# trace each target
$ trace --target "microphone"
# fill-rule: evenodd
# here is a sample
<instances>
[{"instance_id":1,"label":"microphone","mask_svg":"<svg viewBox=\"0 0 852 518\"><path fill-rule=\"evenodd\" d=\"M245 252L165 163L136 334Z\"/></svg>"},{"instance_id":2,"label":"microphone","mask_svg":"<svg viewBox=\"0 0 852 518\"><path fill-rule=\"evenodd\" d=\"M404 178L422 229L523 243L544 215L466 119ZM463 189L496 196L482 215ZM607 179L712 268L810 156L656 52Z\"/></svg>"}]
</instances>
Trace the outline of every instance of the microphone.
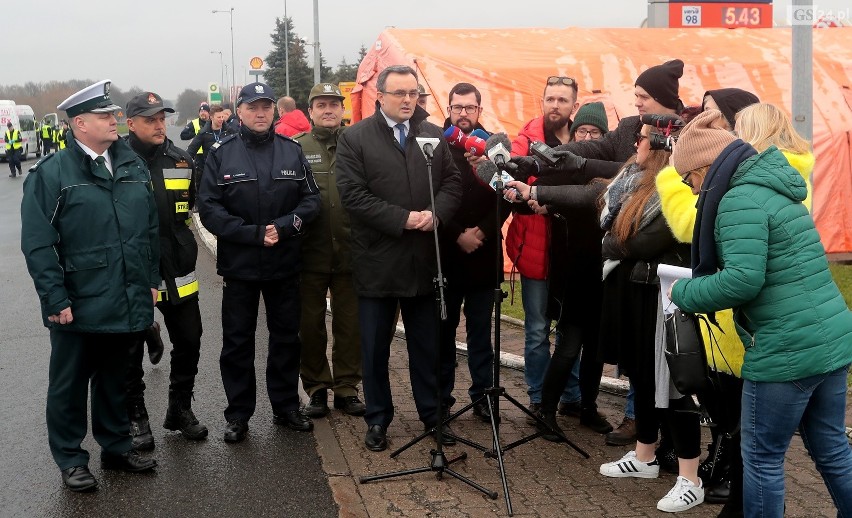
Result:
<instances>
[{"instance_id":1,"label":"microphone","mask_svg":"<svg viewBox=\"0 0 852 518\"><path fill-rule=\"evenodd\" d=\"M416 137L415 139L417 144L421 151L423 153L427 160L431 160L434 155L434 150L436 146L440 143L440 139L433 137Z\"/></svg>"},{"instance_id":2,"label":"microphone","mask_svg":"<svg viewBox=\"0 0 852 518\"><path fill-rule=\"evenodd\" d=\"M500 171L495 163L488 161L484 161L476 167L476 175L482 183L489 186L492 190L497 191L497 181L500 180L503 185L515 179L505 171ZM514 188L504 189L503 198L508 201L514 203L521 203L521 198L520 193Z\"/></svg>"},{"instance_id":3,"label":"microphone","mask_svg":"<svg viewBox=\"0 0 852 518\"><path fill-rule=\"evenodd\" d=\"M510 159L511 143L505 133L495 133L486 140L486 153L489 159L493 162L500 168L505 170Z\"/></svg>"},{"instance_id":4,"label":"microphone","mask_svg":"<svg viewBox=\"0 0 852 518\"><path fill-rule=\"evenodd\" d=\"M486 141L482 138L478 136L464 134L462 130L456 126L449 126L444 132L444 137L449 144L457 148L461 148L475 156L481 156L485 154Z\"/></svg>"},{"instance_id":5,"label":"microphone","mask_svg":"<svg viewBox=\"0 0 852 518\"><path fill-rule=\"evenodd\" d=\"M683 128L685 124L681 118L675 115L667 114L643 114L640 119L643 124L654 126L656 128L666 130L670 133L671 131Z\"/></svg>"},{"instance_id":6,"label":"microphone","mask_svg":"<svg viewBox=\"0 0 852 518\"><path fill-rule=\"evenodd\" d=\"M490 136L487 132L479 128L472 130L471 135L474 136L478 137L484 140L484 141L488 139Z\"/></svg>"}]
</instances>

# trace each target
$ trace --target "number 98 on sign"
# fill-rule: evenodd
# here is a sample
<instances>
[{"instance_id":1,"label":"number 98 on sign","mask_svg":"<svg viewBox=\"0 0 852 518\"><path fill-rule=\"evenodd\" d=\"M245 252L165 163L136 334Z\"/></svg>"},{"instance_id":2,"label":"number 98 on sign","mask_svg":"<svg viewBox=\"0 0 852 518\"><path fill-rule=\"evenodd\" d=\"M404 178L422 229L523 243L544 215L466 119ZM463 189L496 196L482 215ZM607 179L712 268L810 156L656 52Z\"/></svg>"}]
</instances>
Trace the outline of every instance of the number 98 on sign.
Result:
<instances>
[{"instance_id":1,"label":"number 98 on sign","mask_svg":"<svg viewBox=\"0 0 852 518\"><path fill-rule=\"evenodd\" d=\"M681 25L684 27L699 27L702 25L701 20L701 6L682 6L682 20Z\"/></svg>"}]
</instances>

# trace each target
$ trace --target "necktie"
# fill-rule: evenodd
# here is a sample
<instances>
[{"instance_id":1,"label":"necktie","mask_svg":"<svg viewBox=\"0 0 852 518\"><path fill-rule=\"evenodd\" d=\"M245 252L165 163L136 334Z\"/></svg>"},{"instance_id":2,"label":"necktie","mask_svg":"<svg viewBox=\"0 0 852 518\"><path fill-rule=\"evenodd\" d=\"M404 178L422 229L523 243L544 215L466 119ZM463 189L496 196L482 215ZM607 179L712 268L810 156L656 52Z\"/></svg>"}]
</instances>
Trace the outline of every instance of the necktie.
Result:
<instances>
[{"instance_id":1,"label":"necktie","mask_svg":"<svg viewBox=\"0 0 852 518\"><path fill-rule=\"evenodd\" d=\"M399 123L394 126L398 131L398 139L401 147L405 150L406 138L406 129L404 123Z\"/></svg>"},{"instance_id":2,"label":"necktie","mask_svg":"<svg viewBox=\"0 0 852 518\"><path fill-rule=\"evenodd\" d=\"M110 169L105 165L105 159L103 156L99 156L95 158L96 165L97 163L96 170L100 170L104 171L107 175L108 177L112 177L112 173L108 170Z\"/></svg>"}]
</instances>

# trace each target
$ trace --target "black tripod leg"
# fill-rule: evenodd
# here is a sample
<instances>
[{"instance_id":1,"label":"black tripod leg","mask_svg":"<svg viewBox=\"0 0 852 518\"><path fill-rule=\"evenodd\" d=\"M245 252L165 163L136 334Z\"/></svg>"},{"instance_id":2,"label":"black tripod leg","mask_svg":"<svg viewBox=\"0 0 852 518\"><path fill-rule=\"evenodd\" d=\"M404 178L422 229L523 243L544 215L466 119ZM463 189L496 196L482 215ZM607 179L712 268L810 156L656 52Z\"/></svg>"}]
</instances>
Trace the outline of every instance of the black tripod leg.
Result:
<instances>
[{"instance_id":1,"label":"black tripod leg","mask_svg":"<svg viewBox=\"0 0 852 518\"><path fill-rule=\"evenodd\" d=\"M484 487L461 475L453 470L449 468L444 468L444 473L448 474L457 479L463 482L473 488L485 494L494 501L498 498L498 493L495 491L491 491ZM508 515L512 515L511 511Z\"/></svg>"},{"instance_id":2,"label":"black tripod leg","mask_svg":"<svg viewBox=\"0 0 852 518\"><path fill-rule=\"evenodd\" d=\"M588 453L566 437L564 433L554 429L539 417L531 412L522 404L509 395L505 394L507 400L535 420L537 429L546 428L566 442L566 444L572 448L585 458L591 458ZM508 445L504 449L505 452L513 448L526 443L542 435L542 432L538 431L530 435Z\"/></svg>"},{"instance_id":3,"label":"black tripod leg","mask_svg":"<svg viewBox=\"0 0 852 518\"><path fill-rule=\"evenodd\" d=\"M497 458L501 481L505 497L507 508L507 512L509 516L513 516L513 511L506 473L505 470L503 455L503 450L501 446L500 441L497 420L500 418L492 411L491 416L493 448L493 455ZM499 395L493 394L489 394L489 404L493 403L490 398L499 399Z\"/></svg>"}]
</instances>

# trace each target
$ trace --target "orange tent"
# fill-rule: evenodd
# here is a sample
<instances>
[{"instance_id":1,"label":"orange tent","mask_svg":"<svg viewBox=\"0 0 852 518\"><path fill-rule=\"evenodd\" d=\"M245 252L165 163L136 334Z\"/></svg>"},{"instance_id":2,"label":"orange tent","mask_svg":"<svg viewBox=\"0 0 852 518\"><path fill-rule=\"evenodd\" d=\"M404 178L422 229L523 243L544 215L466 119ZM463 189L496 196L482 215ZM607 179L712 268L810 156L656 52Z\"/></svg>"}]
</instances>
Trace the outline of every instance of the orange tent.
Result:
<instances>
[{"instance_id":1,"label":"orange tent","mask_svg":"<svg viewBox=\"0 0 852 518\"><path fill-rule=\"evenodd\" d=\"M471 82L483 92L483 125L491 131L503 131L513 138L526 121L540 115L540 98L547 75L565 75L577 78L580 86L580 103L601 99L607 107L611 128L621 117L636 114L633 104L633 83L638 74L646 68L677 57L687 63L680 84L680 96L687 105L700 104L703 91L735 86L755 93L762 100L791 111L791 29L594 29L573 27L564 29L390 29L382 32L359 66L353 97L353 118L359 120L374 113L376 75L392 64L407 64L417 69L420 81L432 95L427 106L433 123L443 123L448 92L456 82ZM813 215L825 248L830 253L852 252L852 57L852 27L814 30L814 148L817 162L812 179L814 184Z\"/></svg>"}]
</instances>

